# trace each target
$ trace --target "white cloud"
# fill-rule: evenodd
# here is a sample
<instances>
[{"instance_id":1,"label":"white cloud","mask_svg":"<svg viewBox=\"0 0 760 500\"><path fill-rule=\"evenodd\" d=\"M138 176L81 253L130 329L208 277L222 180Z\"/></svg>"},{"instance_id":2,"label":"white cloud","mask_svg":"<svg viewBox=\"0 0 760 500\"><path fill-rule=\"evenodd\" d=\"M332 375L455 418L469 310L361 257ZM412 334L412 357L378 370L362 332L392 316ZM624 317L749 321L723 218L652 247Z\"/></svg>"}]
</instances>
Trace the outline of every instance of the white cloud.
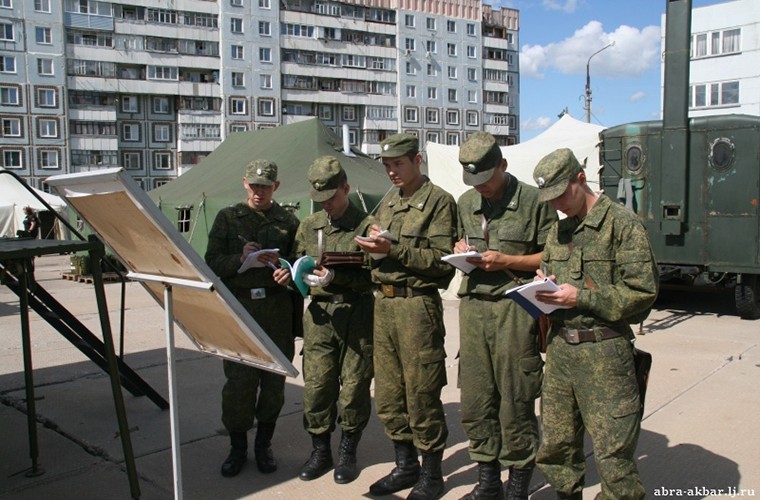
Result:
<instances>
[{"instance_id":1,"label":"white cloud","mask_svg":"<svg viewBox=\"0 0 760 500\"><path fill-rule=\"evenodd\" d=\"M530 118L521 121L521 130L542 130L548 128L552 123L552 119L548 117L542 116L534 119Z\"/></svg>"},{"instance_id":2,"label":"white cloud","mask_svg":"<svg viewBox=\"0 0 760 500\"><path fill-rule=\"evenodd\" d=\"M630 101L635 103L645 98L646 96L645 92L641 91L635 93L630 97Z\"/></svg>"},{"instance_id":3,"label":"white cloud","mask_svg":"<svg viewBox=\"0 0 760 500\"><path fill-rule=\"evenodd\" d=\"M595 51L614 41L615 45L594 56L590 67L592 75L612 77L631 77L640 75L655 65L659 65L661 50L660 27L652 25L640 29L621 24L614 32L605 32L602 23L598 21L590 21L571 36L561 41L544 45L525 45L520 54L520 66L521 76L542 79L546 71L555 70L563 74L585 74L587 62Z\"/></svg>"},{"instance_id":4,"label":"white cloud","mask_svg":"<svg viewBox=\"0 0 760 500\"><path fill-rule=\"evenodd\" d=\"M560 10L569 13L573 13L576 9L578 4L577 0L564 0L564 2L559 1L555 0L543 0L543 6L550 10Z\"/></svg>"}]
</instances>

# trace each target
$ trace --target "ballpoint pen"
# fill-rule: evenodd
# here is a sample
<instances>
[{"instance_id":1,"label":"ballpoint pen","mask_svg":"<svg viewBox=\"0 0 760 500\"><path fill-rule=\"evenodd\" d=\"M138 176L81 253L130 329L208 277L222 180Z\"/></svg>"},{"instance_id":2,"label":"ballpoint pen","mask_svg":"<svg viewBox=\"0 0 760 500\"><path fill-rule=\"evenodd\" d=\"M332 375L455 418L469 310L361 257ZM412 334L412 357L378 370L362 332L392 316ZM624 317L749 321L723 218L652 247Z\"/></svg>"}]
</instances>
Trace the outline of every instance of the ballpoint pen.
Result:
<instances>
[{"instance_id":1,"label":"ballpoint pen","mask_svg":"<svg viewBox=\"0 0 760 500\"><path fill-rule=\"evenodd\" d=\"M277 266L271 262L268 262L266 263L271 269L276 270L278 269L278 266ZM241 235L238 235L238 239L239 239L245 244L249 243L249 242L246 238Z\"/></svg>"}]
</instances>

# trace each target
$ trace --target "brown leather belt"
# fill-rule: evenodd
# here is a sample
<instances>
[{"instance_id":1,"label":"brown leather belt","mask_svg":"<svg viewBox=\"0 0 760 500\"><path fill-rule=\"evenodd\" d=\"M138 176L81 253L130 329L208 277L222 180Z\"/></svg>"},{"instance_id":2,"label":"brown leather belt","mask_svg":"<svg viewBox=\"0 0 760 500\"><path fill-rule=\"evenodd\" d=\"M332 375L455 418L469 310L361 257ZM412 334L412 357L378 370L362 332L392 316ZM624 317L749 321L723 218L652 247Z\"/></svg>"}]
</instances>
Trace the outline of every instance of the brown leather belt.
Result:
<instances>
[{"instance_id":1,"label":"brown leather belt","mask_svg":"<svg viewBox=\"0 0 760 500\"><path fill-rule=\"evenodd\" d=\"M438 292L436 289L428 288L415 288L381 284L379 289L383 296L387 298L410 297L416 297L426 295L433 295Z\"/></svg>"},{"instance_id":2,"label":"brown leather belt","mask_svg":"<svg viewBox=\"0 0 760 500\"><path fill-rule=\"evenodd\" d=\"M593 329L574 329L561 327L559 330L559 334L568 344L575 345L588 342L595 342L619 337L625 335L625 333L614 330L608 327L600 327ZM597 332L599 333L598 338L597 337Z\"/></svg>"}]
</instances>

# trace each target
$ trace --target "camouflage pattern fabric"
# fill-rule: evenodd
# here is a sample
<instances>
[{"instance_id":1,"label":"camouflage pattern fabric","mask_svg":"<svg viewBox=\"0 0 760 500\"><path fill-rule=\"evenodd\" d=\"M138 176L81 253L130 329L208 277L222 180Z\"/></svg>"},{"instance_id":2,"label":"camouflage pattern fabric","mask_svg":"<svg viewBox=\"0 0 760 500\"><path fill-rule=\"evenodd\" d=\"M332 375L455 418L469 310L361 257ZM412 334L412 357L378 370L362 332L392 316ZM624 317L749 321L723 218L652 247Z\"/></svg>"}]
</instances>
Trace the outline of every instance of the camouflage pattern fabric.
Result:
<instances>
[{"instance_id":1,"label":"camouflage pattern fabric","mask_svg":"<svg viewBox=\"0 0 760 500\"><path fill-rule=\"evenodd\" d=\"M372 287L369 263L365 266L333 266L334 278L325 288L313 287L310 291L313 298L342 294L346 302L336 304L312 300L304 316L303 372L304 382L304 427L311 434L318 435L333 431L337 420L345 432L360 432L366 427L371 413L370 387L373 375L372 356L374 299L371 293ZM323 251L359 251L353 236L368 234L373 219L350 203L340 220L330 221L323 210L305 218L300 225L296 238L296 255L318 256L317 231L323 230Z\"/></svg>"},{"instance_id":2,"label":"camouflage pattern fabric","mask_svg":"<svg viewBox=\"0 0 760 500\"><path fill-rule=\"evenodd\" d=\"M447 287L454 274L454 268L440 260L443 255L449 254L454 244L457 224L456 205L452 196L427 180L409 199L401 199L398 191L391 192L381 203L376 216L377 223L390 231L398 242L393 245L388 256L382 259L373 271L373 281L377 284L386 284L428 291L429 295L403 298L387 298L379 295L375 302L374 331L375 403L378 416L384 425L386 434L394 441L413 441L416 447L425 452L444 450L448 433L440 395L443 387L446 383L443 312L442 302L437 289Z\"/></svg>"},{"instance_id":3,"label":"camouflage pattern fabric","mask_svg":"<svg viewBox=\"0 0 760 500\"><path fill-rule=\"evenodd\" d=\"M286 288L279 285L272 278L273 271L267 267L250 269L238 275L243 244L240 237L260 243L263 248L279 248L281 256L292 260L294 253L294 239L299 223L296 217L275 203L270 210L263 212L252 209L245 202L223 209L218 213L211 228L205 260L288 359L292 360L294 355L293 324L293 305ZM224 369L227 380L222 392L222 421L229 432L244 432L252 428L254 419L264 423L275 423L284 402L285 377L230 361L223 361ZM259 287L267 289L266 299L250 300L250 289Z\"/></svg>"},{"instance_id":4,"label":"camouflage pattern fabric","mask_svg":"<svg viewBox=\"0 0 760 500\"><path fill-rule=\"evenodd\" d=\"M571 283L579 289L577 307L553 312L542 395L542 439L537 458L537 466L559 493L568 495L582 491L585 472L583 449L584 430L588 431L593 443L595 460L601 478L603 499L636 499L644 497L644 489L639 478L634 458L640 427L640 406L633 361L632 332L627 319L649 309L656 298L658 287L656 266L645 228L635 214L602 194L584 219L568 218L560 221L549 234L542 258L550 274L556 275L558 283ZM604 326L627 332L626 336L602 341L571 345L557 334L562 326L572 328L590 328Z\"/></svg>"},{"instance_id":5,"label":"camouflage pattern fabric","mask_svg":"<svg viewBox=\"0 0 760 500\"><path fill-rule=\"evenodd\" d=\"M540 394L543 362L538 351L536 323L524 309L511 300L502 298L504 291L518 285L507 273L500 271L488 272L477 268L463 278L459 293L462 298L459 308L460 342L459 379L461 394L462 424L470 441L469 452L472 461L489 462L499 459L505 467L529 468L533 466L538 445L538 424L535 412L535 400ZM468 236L469 241L478 251L493 250L510 255L530 255L541 251L549 229L558 217L549 205L537 203L537 189L520 182L508 173L508 186L498 203L489 203L474 189L466 191L458 201L460 237ZM489 236L487 245L481 222L481 213L488 219ZM534 273L514 270L514 274L527 281L532 279Z\"/></svg>"}]
</instances>

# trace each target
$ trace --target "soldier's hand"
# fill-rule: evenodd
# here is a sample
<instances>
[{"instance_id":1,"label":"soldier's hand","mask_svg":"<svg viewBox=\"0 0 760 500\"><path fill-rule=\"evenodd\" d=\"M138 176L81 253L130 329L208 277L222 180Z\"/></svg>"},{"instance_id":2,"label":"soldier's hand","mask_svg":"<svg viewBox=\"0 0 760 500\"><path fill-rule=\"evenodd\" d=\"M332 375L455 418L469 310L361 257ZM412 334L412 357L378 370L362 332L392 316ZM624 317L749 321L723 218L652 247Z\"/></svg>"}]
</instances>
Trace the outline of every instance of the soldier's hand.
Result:
<instances>
[{"instance_id":1,"label":"soldier's hand","mask_svg":"<svg viewBox=\"0 0 760 500\"><path fill-rule=\"evenodd\" d=\"M536 299L541 302L549 304L572 308L577 306L577 299L578 289L574 286L566 283L559 285L560 290L553 292L536 292Z\"/></svg>"},{"instance_id":2,"label":"soldier's hand","mask_svg":"<svg viewBox=\"0 0 760 500\"><path fill-rule=\"evenodd\" d=\"M287 286L291 279L291 276L289 270L283 267L279 267L273 271L273 278L276 283L283 286Z\"/></svg>"}]
</instances>

